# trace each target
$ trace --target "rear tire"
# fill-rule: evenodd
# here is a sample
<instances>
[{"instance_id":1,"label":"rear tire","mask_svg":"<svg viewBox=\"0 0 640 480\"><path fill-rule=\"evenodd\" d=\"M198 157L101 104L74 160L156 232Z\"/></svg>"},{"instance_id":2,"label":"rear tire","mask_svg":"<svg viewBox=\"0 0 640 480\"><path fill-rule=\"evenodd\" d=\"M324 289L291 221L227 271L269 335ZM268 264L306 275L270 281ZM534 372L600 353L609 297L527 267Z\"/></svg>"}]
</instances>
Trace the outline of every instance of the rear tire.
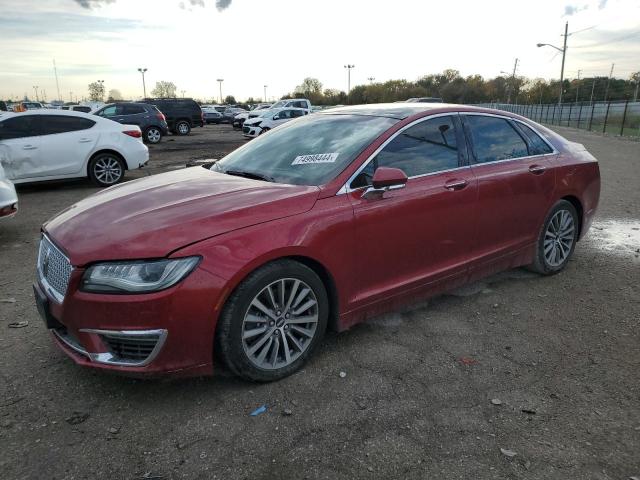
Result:
<instances>
[{"instance_id":1,"label":"rear tire","mask_svg":"<svg viewBox=\"0 0 640 480\"><path fill-rule=\"evenodd\" d=\"M559 200L551 209L546 217L538 237L534 262L528 267L531 270L544 275L552 275L564 270L574 251L578 236L579 219L575 207L569 202L565 200Z\"/></svg>"},{"instance_id":2,"label":"rear tire","mask_svg":"<svg viewBox=\"0 0 640 480\"><path fill-rule=\"evenodd\" d=\"M289 260L278 260L261 267L249 275L235 290L227 301L221 314L216 331L216 348L222 359L233 373L248 380L260 382L267 382L281 379L292 374L304 365L322 339L326 330L329 308L328 297L323 283L316 273L305 265Z\"/></svg>"},{"instance_id":3,"label":"rear tire","mask_svg":"<svg viewBox=\"0 0 640 480\"><path fill-rule=\"evenodd\" d=\"M124 162L120 157L113 153L104 152L96 155L90 160L88 168L88 176L95 184L101 187L109 187L123 181L125 174L125 167Z\"/></svg>"},{"instance_id":4,"label":"rear tire","mask_svg":"<svg viewBox=\"0 0 640 480\"><path fill-rule=\"evenodd\" d=\"M191 126L189 122L185 120L180 120L176 122L175 127L175 133L178 135L182 136L187 135L189 134L191 130Z\"/></svg>"},{"instance_id":5,"label":"rear tire","mask_svg":"<svg viewBox=\"0 0 640 480\"><path fill-rule=\"evenodd\" d=\"M144 135L144 139L146 143L152 144L156 144L160 142L162 137L162 132L159 128L155 127L150 127L145 130Z\"/></svg>"}]
</instances>

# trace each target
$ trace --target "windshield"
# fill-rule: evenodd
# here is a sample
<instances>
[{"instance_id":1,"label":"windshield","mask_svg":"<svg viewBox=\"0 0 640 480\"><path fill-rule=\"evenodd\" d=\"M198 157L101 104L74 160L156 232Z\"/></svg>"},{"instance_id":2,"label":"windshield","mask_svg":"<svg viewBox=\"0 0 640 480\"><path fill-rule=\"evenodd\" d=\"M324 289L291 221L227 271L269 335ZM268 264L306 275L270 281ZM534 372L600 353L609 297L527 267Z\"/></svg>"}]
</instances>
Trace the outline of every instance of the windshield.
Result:
<instances>
[{"instance_id":1,"label":"windshield","mask_svg":"<svg viewBox=\"0 0 640 480\"><path fill-rule=\"evenodd\" d=\"M294 120L280 126L267 134L258 137L225 157L212 166L211 170L221 172L242 172L255 177L260 176L279 183L320 186L328 182L345 169L367 145L399 120L392 118L357 115L338 115L316 114Z\"/></svg>"}]
</instances>

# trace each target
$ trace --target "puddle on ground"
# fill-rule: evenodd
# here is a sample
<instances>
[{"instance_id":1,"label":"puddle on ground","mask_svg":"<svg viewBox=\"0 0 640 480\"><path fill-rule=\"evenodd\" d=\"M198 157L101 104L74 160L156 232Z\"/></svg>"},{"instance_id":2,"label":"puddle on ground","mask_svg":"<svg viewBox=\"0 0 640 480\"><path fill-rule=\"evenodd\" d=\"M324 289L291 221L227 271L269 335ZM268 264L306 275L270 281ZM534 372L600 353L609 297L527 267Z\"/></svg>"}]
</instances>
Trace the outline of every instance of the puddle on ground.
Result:
<instances>
[{"instance_id":1,"label":"puddle on ground","mask_svg":"<svg viewBox=\"0 0 640 480\"><path fill-rule=\"evenodd\" d=\"M611 219L594 222L584 239L585 243L592 247L617 255L633 258L640 260L640 221L632 219Z\"/></svg>"}]
</instances>

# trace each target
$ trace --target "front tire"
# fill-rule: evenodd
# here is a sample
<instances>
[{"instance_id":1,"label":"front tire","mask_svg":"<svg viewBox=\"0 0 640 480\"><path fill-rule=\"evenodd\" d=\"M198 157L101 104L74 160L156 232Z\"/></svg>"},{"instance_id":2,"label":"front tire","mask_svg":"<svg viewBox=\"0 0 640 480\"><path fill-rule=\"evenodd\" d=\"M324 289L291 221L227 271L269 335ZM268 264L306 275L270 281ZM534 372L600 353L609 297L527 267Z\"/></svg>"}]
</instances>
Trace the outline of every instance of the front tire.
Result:
<instances>
[{"instance_id":1,"label":"front tire","mask_svg":"<svg viewBox=\"0 0 640 480\"><path fill-rule=\"evenodd\" d=\"M280 260L265 265L249 275L236 289L226 303L218 323L216 338L216 347L223 360L233 373L250 381L265 382L278 380L292 374L303 366L320 342L326 329L329 307L326 289L317 274L305 265L289 260Z\"/></svg>"},{"instance_id":2,"label":"front tire","mask_svg":"<svg viewBox=\"0 0 640 480\"><path fill-rule=\"evenodd\" d=\"M544 275L556 274L564 269L572 256L578 237L579 218L575 207L569 202L565 200L559 200L551 209L547 215L537 241L535 258L529 269Z\"/></svg>"},{"instance_id":3,"label":"front tire","mask_svg":"<svg viewBox=\"0 0 640 480\"><path fill-rule=\"evenodd\" d=\"M262 134L267 132L271 129L267 127L263 127L258 135L262 135Z\"/></svg>"},{"instance_id":4,"label":"front tire","mask_svg":"<svg viewBox=\"0 0 640 480\"><path fill-rule=\"evenodd\" d=\"M156 127L150 127L145 130L144 137L145 141L150 144L156 144L160 142L162 137L162 133L160 129Z\"/></svg>"},{"instance_id":5,"label":"front tire","mask_svg":"<svg viewBox=\"0 0 640 480\"><path fill-rule=\"evenodd\" d=\"M125 173L125 166L123 160L115 154L111 153L102 153L93 157L89 163L88 171L89 177L95 184L101 187L108 187L117 184L123 180Z\"/></svg>"},{"instance_id":6,"label":"front tire","mask_svg":"<svg viewBox=\"0 0 640 480\"><path fill-rule=\"evenodd\" d=\"M188 121L184 120L179 120L181 121L176 122L175 128L175 132L177 135L184 136L189 134L191 130L191 126Z\"/></svg>"}]
</instances>

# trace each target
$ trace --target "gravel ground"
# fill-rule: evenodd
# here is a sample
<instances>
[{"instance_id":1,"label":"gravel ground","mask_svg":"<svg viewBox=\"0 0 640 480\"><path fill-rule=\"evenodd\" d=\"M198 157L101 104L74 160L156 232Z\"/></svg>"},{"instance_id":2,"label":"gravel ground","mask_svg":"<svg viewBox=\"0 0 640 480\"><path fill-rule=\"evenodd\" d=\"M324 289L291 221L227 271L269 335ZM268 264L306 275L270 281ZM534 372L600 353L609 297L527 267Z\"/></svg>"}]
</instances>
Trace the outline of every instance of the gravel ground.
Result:
<instances>
[{"instance_id":1,"label":"gravel ground","mask_svg":"<svg viewBox=\"0 0 640 480\"><path fill-rule=\"evenodd\" d=\"M97 190L84 180L19 188L20 212L15 218L0 223L0 470L2 479L303 479L405 478L624 479L640 475L640 249L640 143L569 129L556 129L570 139L583 143L601 161L602 195L597 221L587 238L579 243L572 261L564 272L548 279L517 269L369 322L344 333L330 335L305 370L277 383L263 385L244 383L221 370L212 378L142 381L101 374L77 367L54 346L35 310L31 289L40 224L59 210ZM228 124L197 129L188 137L170 137L151 149L151 165L128 178L178 168L193 159L215 158L245 142ZM267 412L253 418L249 413L264 404ZM23 329L8 328L9 322L29 322Z\"/></svg>"}]
</instances>

